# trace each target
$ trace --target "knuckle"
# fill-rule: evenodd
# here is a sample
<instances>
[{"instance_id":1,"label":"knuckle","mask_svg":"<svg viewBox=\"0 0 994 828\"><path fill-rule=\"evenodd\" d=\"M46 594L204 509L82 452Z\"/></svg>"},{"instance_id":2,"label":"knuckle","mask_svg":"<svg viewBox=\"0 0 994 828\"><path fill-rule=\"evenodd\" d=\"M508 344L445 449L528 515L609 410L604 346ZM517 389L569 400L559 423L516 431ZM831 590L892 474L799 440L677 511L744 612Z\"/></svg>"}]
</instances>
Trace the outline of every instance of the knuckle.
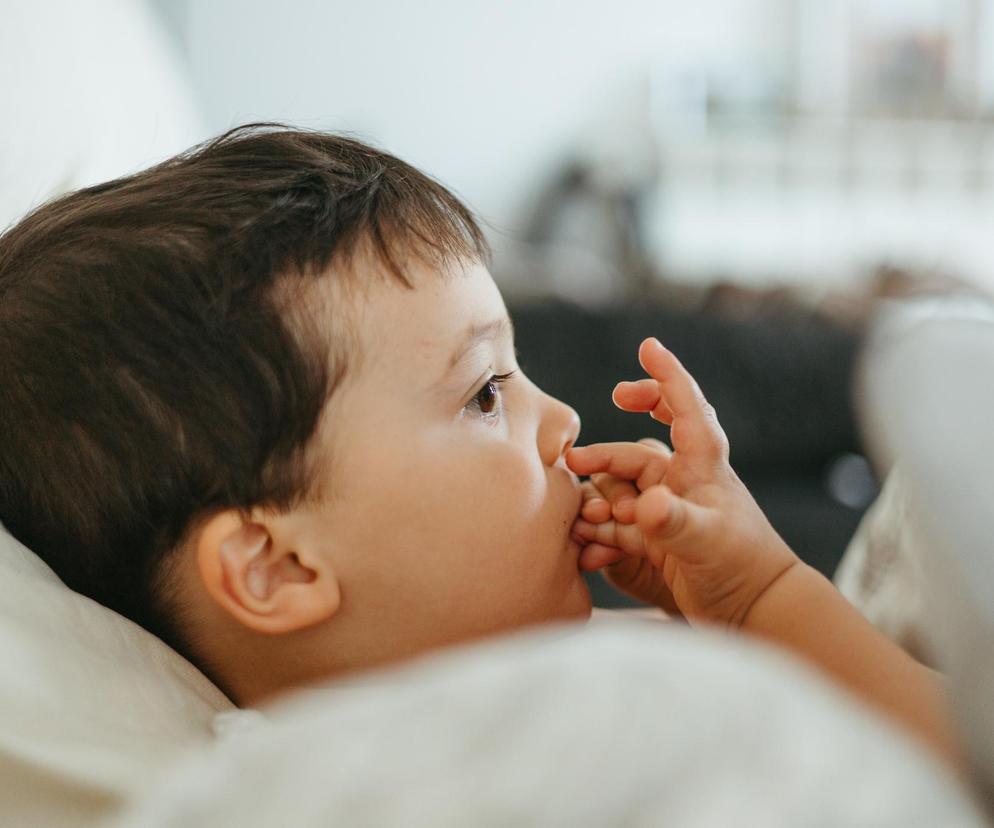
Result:
<instances>
[{"instance_id":1,"label":"knuckle","mask_svg":"<svg viewBox=\"0 0 994 828\"><path fill-rule=\"evenodd\" d=\"M717 437L719 447L723 456L727 458L730 448L729 440L723 430L719 430Z\"/></svg>"},{"instance_id":2,"label":"knuckle","mask_svg":"<svg viewBox=\"0 0 994 828\"><path fill-rule=\"evenodd\" d=\"M705 401L702 405L701 412L707 426L708 436L708 447L711 453L716 456L727 457L729 450L729 442L727 436L719 423L716 410L711 404Z\"/></svg>"},{"instance_id":3,"label":"knuckle","mask_svg":"<svg viewBox=\"0 0 994 828\"><path fill-rule=\"evenodd\" d=\"M705 457L717 464L723 464L728 461L729 451L727 441L715 439L708 443L707 449L704 453Z\"/></svg>"},{"instance_id":4,"label":"knuckle","mask_svg":"<svg viewBox=\"0 0 994 828\"><path fill-rule=\"evenodd\" d=\"M728 439L723 430L719 428L712 432L710 441L713 455L723 459L728 457L730 447Z\"/></svg>"}]
</instances>

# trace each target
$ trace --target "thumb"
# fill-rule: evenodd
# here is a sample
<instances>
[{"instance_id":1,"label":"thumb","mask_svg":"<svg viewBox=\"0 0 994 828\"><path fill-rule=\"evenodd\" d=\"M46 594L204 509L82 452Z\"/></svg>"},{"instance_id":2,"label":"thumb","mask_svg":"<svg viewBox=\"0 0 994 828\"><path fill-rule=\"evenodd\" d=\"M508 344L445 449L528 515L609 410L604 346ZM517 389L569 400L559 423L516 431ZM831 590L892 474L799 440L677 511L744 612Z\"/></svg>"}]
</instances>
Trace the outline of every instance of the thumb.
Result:
<instances>
[{"instance_id":1,"label":"thumb","mask_svg":"<svg viewBox=\"0 0 994 828\"><path fill-rule=\"evenodd\" d=\"M649 556L653 559L671 553L682 558L692 551L699 551L700 541L707 533L709 526L715 521L711 510L685 500L673 493L667 486L661 484L647 488L636 501L636 522L643 535Z\"/></svg>"}]
</instances>

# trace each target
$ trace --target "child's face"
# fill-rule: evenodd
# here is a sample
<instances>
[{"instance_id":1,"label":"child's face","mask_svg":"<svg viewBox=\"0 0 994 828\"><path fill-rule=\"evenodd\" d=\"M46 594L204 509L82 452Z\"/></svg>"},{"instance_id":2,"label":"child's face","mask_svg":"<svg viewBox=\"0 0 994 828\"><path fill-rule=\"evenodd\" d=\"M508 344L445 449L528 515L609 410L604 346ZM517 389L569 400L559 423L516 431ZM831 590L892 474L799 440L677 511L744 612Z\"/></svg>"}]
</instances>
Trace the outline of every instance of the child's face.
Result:
<instances>
[{"instance_id":1,"label":"child's face","mask_svg":"<svg viewBox=\"0 0 994 828\"><path fill-rule=\"evenodd\" d=\"M591 597L577 566L579 547L569 536L581 499L577 478L565 466L563 454L577 438L580 419L570 407L540 391L518 368L506 308L489 272L480 264L446 278L415 270L413 291L387 281L376 283L359 303L360 359L334 395L317 440L327 462L326 499L313 516L318 531L327 532L343 597L338 617L358 622L372 661L545 620L588 617ZM492 383L492 376L513 373L504 383Z\"/></svg>"}]
</instances>

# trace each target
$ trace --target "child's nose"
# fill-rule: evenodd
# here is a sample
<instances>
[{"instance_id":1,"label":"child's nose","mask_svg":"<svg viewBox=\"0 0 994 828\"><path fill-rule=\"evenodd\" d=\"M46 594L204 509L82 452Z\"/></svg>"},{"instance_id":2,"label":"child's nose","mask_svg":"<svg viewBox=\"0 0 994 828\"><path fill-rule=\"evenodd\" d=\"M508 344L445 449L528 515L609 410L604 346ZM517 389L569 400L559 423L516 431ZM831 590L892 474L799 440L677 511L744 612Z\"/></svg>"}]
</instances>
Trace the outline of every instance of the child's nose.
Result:
<instances>
[{"instance_id":1,"label":"child's nose","mask_svg":"<svg viewBox=\"0 0 994 828\"><path fill-rule=\"evenodd\" d=\"M556 464L576 441L580 432L581 422L578 413L570 406L548 395L543 395L545 399L542 423L539 433L539 451L544 463L550 466Z\"/></svg>"}]
</instances>

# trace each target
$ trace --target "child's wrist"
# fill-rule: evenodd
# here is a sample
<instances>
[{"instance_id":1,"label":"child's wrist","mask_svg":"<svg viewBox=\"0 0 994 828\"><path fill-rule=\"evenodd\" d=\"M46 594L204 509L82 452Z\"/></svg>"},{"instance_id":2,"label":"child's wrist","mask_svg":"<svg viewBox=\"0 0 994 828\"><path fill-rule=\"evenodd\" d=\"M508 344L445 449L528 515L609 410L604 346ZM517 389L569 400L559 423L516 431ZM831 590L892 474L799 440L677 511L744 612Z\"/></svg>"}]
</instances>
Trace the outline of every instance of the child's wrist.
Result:
<instances>
[{"instance_id":1,"label":"child's wrist","mask_svg":"<svg viewBox=\"0 0 994 828\"><path fill-rule=\"evenodd\" d=\"M818 574L792 552L777 564L763 586L759 588L738 619L738 623L733 625L745 631L765 626L767 619L767 608L771 605L780 603L783 596L791 593L809 580L812 574Z\"/></svg>"}]
</instances>

